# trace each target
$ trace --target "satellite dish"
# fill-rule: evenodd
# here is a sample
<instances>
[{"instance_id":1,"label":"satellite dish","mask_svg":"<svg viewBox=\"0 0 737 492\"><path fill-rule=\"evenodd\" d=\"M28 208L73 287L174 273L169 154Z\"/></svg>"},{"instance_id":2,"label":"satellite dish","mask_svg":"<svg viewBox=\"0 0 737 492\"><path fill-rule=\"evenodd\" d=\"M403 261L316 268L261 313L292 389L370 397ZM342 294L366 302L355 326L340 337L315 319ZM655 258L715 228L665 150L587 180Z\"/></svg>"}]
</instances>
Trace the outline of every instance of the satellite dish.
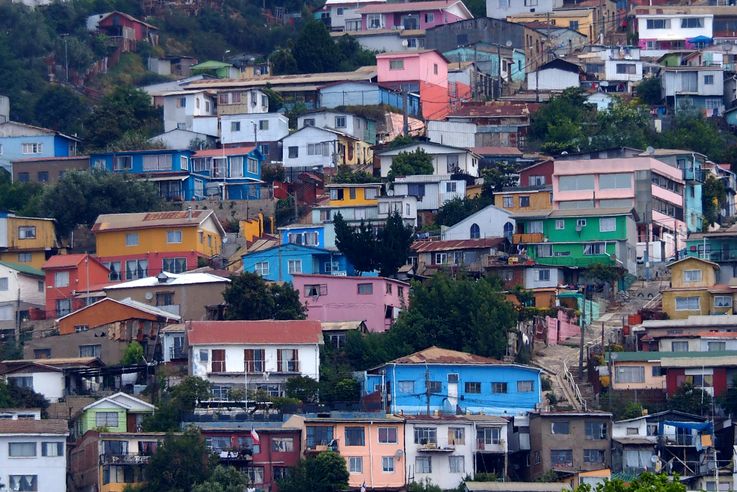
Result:
<instances>
[{"instance_id":1,"label":"satellite dish","mask_svg":"<svg viewBox=\"0 0 737 492\"><path fill-rule=\"evenodd\" d=\"M659 459L657 455L652 455L650 459L650 460L652 463L656 463L660 460Z\"/></svg>"},{"instance_id":2,"label":"satellite dish","mask_svg":"<svg viewBox=\"0 0 737 492\"><path fill-rule=\"evenodd\" d=\"M407 46L408 48L408 40L404 39L401 42L402 46L406 48Z\"/></svg>"},{"instance_id":3,"label":"satellite dish","mask_svg":"<svg viewBox=\"0 0 737 492\"><path fill-rule=\"evenodd\" d=\"M395 456L397 459L401 459L403 457L404 453L405 452L401 449L400 449L396 451Z\"/></svg>"},{"instance_id":4,"label":"satellite dish","mask_svg":"<svg viewBox=\"0 0 737 492\"><path fill-rule=\"evenodd\" d=\"M655 151L655 150L652 146L648 146L646 149L646 154L651 155L653 155Z\"/></svg>"},{"instance_id":5,"label":"satellite dish","mask_svg":"<svg viewBox=\"0 0 737 492\"><path fill-rule=\"evenodd\" d=\"M513 44L511 40L507 40L509 41L506 41L505 46L509 48L511 48Z\"/></svg>"},{"instance_id":6,"label":"satellite dish","mask_svg":"<svg viewBox=\"0 0 737 492\"><path fill-rule=\"evenodd\" d=\"M144 296L146 300L149 300L153 299L153 293L149 291L147 292L146 292Z\"/></svg>"}]
</instances>

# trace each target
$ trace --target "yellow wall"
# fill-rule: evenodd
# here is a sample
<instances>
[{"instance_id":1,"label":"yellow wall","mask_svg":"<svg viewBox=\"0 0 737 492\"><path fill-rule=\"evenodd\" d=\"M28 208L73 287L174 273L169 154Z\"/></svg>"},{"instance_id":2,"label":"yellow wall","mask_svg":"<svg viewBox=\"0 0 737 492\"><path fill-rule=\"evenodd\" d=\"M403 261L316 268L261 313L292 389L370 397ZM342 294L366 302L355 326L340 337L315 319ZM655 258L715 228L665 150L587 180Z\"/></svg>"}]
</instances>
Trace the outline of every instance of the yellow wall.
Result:
<instances>
[{"instance_id":1,"label":"yellow wall","mask_svg":"<svg viewBox=\"0 0 737 492\"><path fill-rule=\"evenodd\" d=\"M696 258L691 257L674 264L670 267L671 275L671 284L672 288L687 288L710 287L716 284L716 276L715 265L703 261ZM684 271L688 270L698 270L702 272L700 281L692 282L686 282L684 278Z\"/></svg>"},{"instance_id":2,"label":"yellow wall","mask_svg":"<svg viewBox=\"0 0 737 492\"><path fill-rule=\"evenodd\" d=\"M341 156L342 164L351 165L372 163L373 159L373 152L370 144L361 140L355 141L357 140L350 139L343 137L339 137L339 141L346 149L344 156ZM349 148L354 148L352 153L348 151Z\"/></svg>"},{"instance_id":3,"label":"yellow wall","mask_svg":"<svg viewBox=\"0 0 737 492\"><path fill-rule=\"evenodd\" d=\"M685 319L693 315L705 315L710 314L712 303L712 295L704 288L698 288L693 290L667 290L662 293L662 309L668 315L670 319ZM676 303L675 299L679 297L699 297L699 309L695 310L676 310Z\"/></svg>"},{"instance_id":4,"label":"yellow wall","mask_svg":"<svg viewBox=\"0 0 737 492\"><path fill-rule=\"evenodd\" d=\"M541 210L548 210L552 209L551 196L552 191L546 189L545 191L515 192L500 192L494 194L495 206L509 211L514 213L521 212L525 212ZM524 196L529 197L530 207L520 207L520 197ZM512 197L512 207L504 207L504 197Z\"/></svg>"},{"instance_id":5,"label":"yellow wall","mask_svg":"<svg viewBox=\"0 0 737 492\"><path fill-rule=\"evenodd\" d=\"M537 15L533 14L525 15L521 14L507 17L507 21L517 23L542 22L546 22L548 18L551 23L559 27L570 28L571 21L578 22L578 27L577 31L591 40L594 37L598 34L598 27L593 24L593 10L589 10L587 14L578 12L574 15L572 13L567 15L564 11L555 11L548 16L539 14Z\"/></svg>"},{"instance_id":6,"label":"yellow wall","mask_svg":"<svg viewBox=\"0 0 737 492\"><path fill-rule=\"evenodd\" d=\"M265 228L265 217L260 211L258 215L255 219L243 220L239 221L239 234L247 241L253 241L254 239L262 236Z\"/></svg>"},{"instance_id":7,"label":"yellow wall","mask_svg":"<svg viewBox=\"0 0 737 492\"><path fill-rule=\"evenodd\" d=\"M54 221L46 219L23 217L7 217L7 251L0 253L0 260L18 263L22 263L37 268L41 268L46 259L45 251L59 247L56 237L55 226ZM35 237L25 239L21 239L19 233L19 227L35 227ZM31 253L32 257L31 261L20 261L19 253Z\"/></svg>"},{"instance_id":8,"label":"yellow wall","mask_svg":"<svg viewBox=\"0 0 737 492\"><path fill-rule=\"evenodd\" d=\"M625 367L640 366L644 367L644 383L624 383L618 382L615 376L613 379L612 389L616 390L653 389L658 389L665 390L666 386L666 380L665 376L653 376L653 367L660 366L660 361L629 361L625 362L615 362L612 368L612 372L616 375L616 367Z\"/></svg>"},{"instance_id":9,"label":"yellow wall","mask_svg":"<svg viewBox=\"0 0 737 492\"><path fill-rule=\"evenodd\" d=\"M343 192L343 198L336 200L330 200L328 204L330 206L346 206L369 205L374 205L378 204L378 197L380 194L380 188L374 186L368 188L376 190L376 198L370 199L365 198L365 194L366 188L358 187L341 187L329 188L332 189L341 189ZM351 198L351 190L355 191L355 198Z\"/></svg>"},{"instance_id":10,"label":"yellow wall","mask_svg":"<svg viewBox=\"0 0 737 492\"><path fill-rule=\"evenodd\" d=\"M16 252L8 252L0 253L0 261L17 263L33 267L39 269L42 267L46 260L46 255L44 250L37 250L35 251L23 251L22 253ZM31 261L21 261L21 254L24 254L27 253L31 255Z\"/></svg>"},{"instance_id":11,"label":"yellow wall","mask_svg":"<svg viewBox=\"0 0 737 492\"><path fill-rule=\"evenodd\" d=\"M222 246L222 239L219 233L202 227L167 227L165 228L146 228L135 230L100 232L96 233L96 247L97 255L101 257L143 254L151 252L188 252L195 251L204 256L210 257L220 253ZM182 231L182 243L167 243L167 231L178 230ZM138 233L138 246L126 246L126 235L130 233Z\"/></svg>"}]
</instances>

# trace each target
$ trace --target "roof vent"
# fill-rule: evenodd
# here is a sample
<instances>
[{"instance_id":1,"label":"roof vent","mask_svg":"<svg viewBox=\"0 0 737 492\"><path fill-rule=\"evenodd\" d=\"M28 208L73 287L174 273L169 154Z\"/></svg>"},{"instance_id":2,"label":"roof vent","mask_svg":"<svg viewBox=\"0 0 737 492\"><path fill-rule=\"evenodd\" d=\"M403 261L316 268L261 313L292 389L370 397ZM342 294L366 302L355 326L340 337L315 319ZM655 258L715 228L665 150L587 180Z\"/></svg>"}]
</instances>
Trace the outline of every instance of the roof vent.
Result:
<instances>
[{"instance_id":1,"label":"roof vent","mask_svg":"<svg viewBox=\"0 0 737 492\"><path fill-rule=\"evenodd\" d=\"M169 280L169 276L164 272L163 271L157 275L157 279L159 283L165 283Z\"/></svg>"}]
</instances>

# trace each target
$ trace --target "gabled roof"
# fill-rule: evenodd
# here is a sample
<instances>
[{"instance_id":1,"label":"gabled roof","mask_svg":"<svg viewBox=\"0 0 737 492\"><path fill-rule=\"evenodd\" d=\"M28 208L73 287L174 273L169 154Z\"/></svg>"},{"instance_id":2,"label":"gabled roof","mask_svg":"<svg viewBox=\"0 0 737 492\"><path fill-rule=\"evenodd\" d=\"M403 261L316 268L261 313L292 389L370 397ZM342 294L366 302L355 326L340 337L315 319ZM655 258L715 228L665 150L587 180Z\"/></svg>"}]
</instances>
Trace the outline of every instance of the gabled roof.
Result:
<instances>
[{"instance_id":1,"label":"gabled roof","mask_svg":"<svg viewBox=\"0 0 737 492\"><path fill-rule=\"evenodd\" d=\"M104 303L115 303L126 306L139 311L167 320L179 321L181 318L180 316L163 310L153 306L139 302L129 298L118 300L107 297L95 302L78 310L61 317L56 320L58 322L68 317L77 315L85 310L98 307Z\"/></svg>"},{"instance_id":2,"label":"gabled roof","mask_svg":"<svg viewBox=\"0 0 737 492\"><path fill-rule=\"evenodd\" d=\"M131 21L144 25L150 29L157 30L159 29L155 26L146 22L136 18L126 13L119 11L113 11L99 15L98 23L104 20L113 15L119 15Z\"/></svg>"},{"instance_id":3,"label":"gabled roof","mask_svg":"<svg viewBox=\"0 0 737 492\"><path fill-rule=\"evenodd\" d=\"M352 140L361 140L356 137L341 131L328 127L307 126L303 126L303 127L285 136L280 140L285 140L298 134L302 132L309 131L322 131L326 132Z\"/></svg>"},{"instance_id":4,"label":"gabled roof","mask_svg":"<svg viewBox=\"0 0 737 492\"><path fill-rule=\"evenodd\" d=\"M432 346L428 348L403 357L392 360L389 364L452 364L477 365L504 364L502 361L464 352L440 348L436 346Z\"/></svg>"},{"instance_id":5,"label":"gabled roof","mask_svg":"<svg viewBox=\"0 0 737 492\"><path fill-rule=\"evenodd\" d=\"M356 13L361 14L382 13L409 12L446 9L459 4L469 17L473 17L462 1L458 0L454 1L436 0L434 1L406 2L407 3L386 3L369 5L358 10Z\"/></svg>"},{"instance_id":6,"label":"gabled roof","mask_svg":"<svg viewBox=\"0 0 737 492\"><path fill-rule=\"evenodd\" d=\"M152 276L107 286L104 290L110 290L134 288L164 286L172 286L217 283L229 283L230 279L217 276L209 273L195 272L187 272L179 274L163 272L157 276ZM159 277L165 277L168 279L164 282L160 282Z\"/></svg>"},{"instance_id":7,"label":"gabled roof","mask_svg":"<svg viewBox=\"0 0 737 492\"><path fill-rule=\"evenodd\" d=\"M27 265L4 261L0 261L0 265L4 266L10 269L17 271L18 273L30 276L39 277L44 278L44 272L40 270Z\"/></svg>"},{"instance_id":8,"label":"gabled roof","mask_svg":"<svg viewBox=\"0 0 737 492\"><path fill-rule=\"evenodd\" d=\"M492 102L470 102L462 104L459 108L448 114L446 118L492 117L517 117L522 116L527 117L538 109L542 105L539 103L513 102L509 101L494 101Z\"/></svg>"},{"instance_id":9,"label":"gabled roof","mask_svg":"<svg viewBox=\"0 0 737 492\"><path fill-rule=\"evenodd\" d=\"M128 411L139 412L143 411L148 412L153 412L156 408L155 406L147 402L122 392L117 393L100 399L86 406L82 410L83 412L100 405L107 404L120 407Z\"/></svg>"},{"instance_id":10,"label":"gabled roof","mask_svg":"<svg viewBox=\"0 0 737 492\"><path fill-rule=\"evenodd\" d=\"M415 142L383 151L374 155L382 156L387 155L397 155L402 152L410 149L414 149L422 147L434 147L451 150L464 152L474 154L471 150L464 148L456 147L438 143L421 141L422 142Z\"/></svg>"},{"instance_id":11,"label":"gabled roof","mask_svg":"<svg viewBox=\"0 0 737 492\"><path fill-rule=\"evenodd\" d=\"M23 434L30 435L57 435L64 436L69 435L68 424L66 420L58 419L51 419L29 420L22 419L18 420L2 419L0 422L0 435L19 435Z\"/></svg>"},{"instance_id":12,"label":"gabled roof","mask_svg":"<svg viewBox=\"0 0 737 492\"><path fill-rule=\"evenodd\" d=\"M561 58L557 58L540 66L537 71L540 71L550 69L556 69L574 73L578 74L583 72L581 66L572 62L565 60Z\"/></svg>"},{"instance_id":13,"label":"gabled roof","mask_svg":"<svg viewBox=\"0 0 737 492\"><path fill-rule=\"evenodd\" d=\"M270 320L244 321L190 321L186 323L188 343L192 346L199 345L259 345L308 344L312 345L322 343L322 328L319 321L301 320Z\"/></svg>"},{"instance_id":14,"label":"gabled roof","mask_svg":"<svg viewBox=\"0 0 737 492\"><path fill-rule=\"evenodd\" d=\"M476 249L484 249L495 248L504 243L505 239L501 237L495 238L484 238L478 239L456 240L422 241L416 241L411 245L411 249L417 253L423 253L445 251L450 251Z\"/></svg>"},{"instance_id":15,"label":"gabled roof","mask_svg":"<svg viewBox=\"0 0 737 492\"><path fill-rule=\"evenodd\" d=\"M3 360L0 364L4 371L14 371L18 368L29 366L36 366L45 370L51 370L84 367L101 367L105 365L96 357L77 357L75 358L63 358L35 359Z\"/></svg>"},{"instance_id":16,"label":"gabled roof","mask_svg":"<svg viewBox=\"0 0 737 492\"><path fill-rule=\"evenodd\" d=\"M680 259L669 263L667 266L668 269L671 269L674 265L682 263L686 261L694 261L702 263L706 265L710 266L716 270L717 270L721 267L718 264L711 261L694 256L687 256Z\"/></svg>"},{"instance_id":17,"label":"gabled roof","mask_svg":"<svg viewBox=\"0 0 737 492\"><path fill-rule=\"evenodd\" d=\"M22 127L37 131L47 135L54 135L78 142L82 141L79 138L73 137L51 129L46 128L14 121L6 121L1 123L0 122L0 127L5 125Z\"/></svg>"},{"instance_id":18,"label":"gabled roof","mask_svg":"<svg viewBox=\"0 0 737 492\"><path fill-rule=\"evenodd\" d=\"M174 227L196 227L205 222L208 218L212 218L219 230L224 234L224 229L213 210L189 210L187 211L175 211L105 214L99 215L92 229L93 233L153 228Z\"/></svg>"},{"instance_id":19,"label":"gabled roof","mask_svg":"<svg viewBox=\"0 0 737 492\"><path fill-rule=\"evenodd\" d=\"M67 255L55 255L51 257L43 264L42 269L46 270L53 269L64 269L77 267L79 264L87 258L97 263L108 271L108 268L98 259L94 256L86 254L69 254Z\"/></svg>"}]
</instances>

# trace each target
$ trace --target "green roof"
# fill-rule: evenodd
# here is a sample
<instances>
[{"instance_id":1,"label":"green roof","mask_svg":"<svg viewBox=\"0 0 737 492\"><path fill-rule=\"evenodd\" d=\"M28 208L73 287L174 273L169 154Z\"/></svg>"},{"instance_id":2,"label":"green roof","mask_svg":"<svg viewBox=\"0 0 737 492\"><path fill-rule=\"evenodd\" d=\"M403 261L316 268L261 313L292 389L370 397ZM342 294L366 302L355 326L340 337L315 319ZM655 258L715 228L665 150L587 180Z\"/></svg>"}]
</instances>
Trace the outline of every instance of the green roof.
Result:
<instances>
[{"instance_id":1,"label":"green roof","mask_svg":"<svg viewBox=\"0 0 737 492\"><path fill-rule=\"evenodd\" d=\"M209 60L190 67L192 69L198 70L216 69L225 68L233 66L232 64L214 60Z\"/></svg>"},{"instance_id":2,"label":"green roof","mask_svg":"<svg viewBox=\"0 0 737 492\"><path fill-rule=\"evenodd\" d=\"M21 273L33 276L44 277L45 275L43 271L26 265L10 262L0 261L0 265L2 265L15 270Z\"/></svg>"},{"instance_id":3,"label":"green roof","mask_svg":"<svg viewBox=\"0 0 737 492\"><path fill-rule=\"evenodd\" d=\"M631 362L659 360L665 358L690 358L694 359L699 358L726 357L737 357L737 350L729 351L716 351L694 352L632 352L613 352L607 355L607 361L610 355L614 357L614 360L622 362Z\"/></svg>"}]
</instances>

